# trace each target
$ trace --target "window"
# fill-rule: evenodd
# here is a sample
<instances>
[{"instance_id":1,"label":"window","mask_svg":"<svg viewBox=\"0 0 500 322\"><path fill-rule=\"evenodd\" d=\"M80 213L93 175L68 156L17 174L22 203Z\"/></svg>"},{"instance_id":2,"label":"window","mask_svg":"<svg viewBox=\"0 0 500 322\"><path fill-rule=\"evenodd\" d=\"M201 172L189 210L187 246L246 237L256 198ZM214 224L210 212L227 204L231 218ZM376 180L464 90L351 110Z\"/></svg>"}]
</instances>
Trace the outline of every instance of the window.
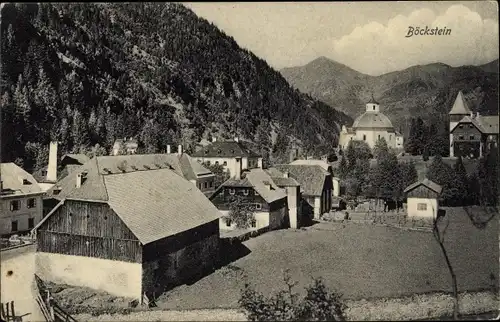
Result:
<instances>
[{"instance_id":1,"label":"window","mask_svg":"<svg viewBox=\"0 0 500 322\"><path fill-rule=\"evenodd\" d=\"M249 194L248 189L244 189L243 192L244 195L247 196Z\"/></svg>"},{"instance_id":2,"label":"window","mask_svg":"<svg viewBox=\"0 0 500 322\"><path fill-rule=\"evenodd\" d=\"M30 199L29 198L27 202L27 206L28 208L32 208L36 207L36 200L35 198L31 198Z\"/></svg>"},{"instance_id":3,"label":"window","mask_svg":"<svg viewBox=\"0 0 500 322\"><path fill-rule=\"evenodd\" d=\"M256 204L255 207L256 210L261 210L262 208L261 204Z\"/></svg>"},{"instance_id":4,"label":"window","mask_svg":"<svg viewBox=\"0 0 500 322\"><path fill-rule=\"evenodd\" d=\"M460 123L459 128L463 128L463 124L461 124Z\"/></svg>"},{"instance_id":5,"label":"window","mask_svg":"<svg viewBox=\"0 0 500 322\"><path fill-rule=\"evenodd\" d=\"M230 218L226 218L225 223L226 221L226 226L229 227L231 227L231 219Z\"/></svg>"},{"instance_id":6,"label":"window","mask_svg":"<svg viewBox=\"0 0 500 322\"><path fill-rule=\"evenodd\" d=\"M459 140L463 140L464 138L464 136L463 135L459 135L459 138L458 136Z\"/></svg>"},{"instance_id":7,"label":"window","mask_svg":"<svg viewBox=\"0 0 500 322\"><path fill-rule=\"evenodd\" d=\"M229 189L229 193L230 195L234 195L235 193L235 189Z\"/></svg>"},{"instance_id":8,"label":"window","mask_svg":"<svg viewBox=\"0 0 500 322\"><path fill-rule=\"evenodd\" d=\"M254 191L254 195L258 196L259 195L257 191L255 189Z\"/></svg>"},{"instance_id":9,"label":"window","mask_svg":"<svg viewBox=\"0 0 500 322\"><path fill-rule=\"evenodd\" d=\"M10 210L12 211L16 211L20 209L20 201L18 200L14 200L10 202Z\"/></svg>"},{"instance_id":10,"label":"window","mask_svg":"<svg viewBox=\"0 0 500 322\"><path fill-rule=\"evenodd\" d=\"M215 165L219 165L219 162L217 161L215 161Z\"/></svg>"},{"instance_id":11,"label":"window","mask_svg":"<svg viewBox=\"0 0 500 322\"><path fill-rule=\"evenodd\" d=\"M213 181L210 181L209 183L209 187L212 188L213 186Z\"/></svg>"},{"instance_id":12,"label":"window","mask_svg":"<svg viewBox=\"0 0 500 322\"><path fill-rule=\"evenodd\" d=\"M425 203L418 203L417 206L417 210L420 211L426 211L427 209L427 204Z\"/></svg>"},{"instance_id":13,"label":"window","mask_svg":"<svg viewBox=\"0 0 500 322\"><path fill-rule=\"evenodd\" d=\"M378 138L379 140L381 137L379 133Z\"/></svg>"},{"instance_id":14,"label":"window","mask_svg":"<svg viewBox=\"0 0 500 322\"><path fill-rule=\"evenodd\" d=\"M471 124L469 124L469 128L473 128L473 125Z\"/></svg>"},{"instance_id":15,"label":"window","mask_svg":"<svg viewBox=\"0 0 500 322\"><path fill-rule=\"evenodd\" d=\"M46 170L42 170L42 175L44 178L47 174L47 171Z\"/></svg>"},{"instance_id":16,"label":"window","mask_svg":"<svg viewBox=\"0 0 500 322\"><path fill-rule=\"evenodd\" d=\"M254 228L256 227L256 221L257 220L253 219L251 221L251 227Z\"/></svg>"},{"instance_id":17,"label":"window","mask_svg":"<svg viewBox=\"0 0 500 322\"><path fill-rule=\"evenodd\" d=\"M208 187L208 183L206 182L204 182L203 187L206 189Z\"/></svg>"},{"instance_id":18,"label":"window","mask_svg":"<svg viewBox=\"0 0 500 322\"><path fill-rule=\"evenodd\" d=\"M34 218L29 218L28 221L28 227L29 229L34 228Z\"/></svg>"},{"instance_id":19,"label":"window","mask_svg":"<svg viewBox=\"0 0 500 322\"><path fill-rule=\"evenodd\" d=\"M224 161L223 164L223 166L227 166L227 161Z\"/></svg>"},{"instance_id":20,"label":"window","mask_svg":"<svg viewBox=\"0 0 500 322\"><path fill-rule=\"evenodd\" d=\"M206 163L209 167L211 163L210 161L206 161Z\"/></svg>"},{"instance_id":21,"label":"window","mask_svg":"<svg viewBox=\"0 0 500 322\"><path fill-rule=\"evenodd\" d=\"M375 110L375 105L372 106L373 110Z\"/></svg>"},{"instance_id":22,"label":"window","mask_svg":"<svg viewBox=\"0 0 500 322\"><path fill-rule=\"evenodd\" d=\"M474 140L474 135L470 135L470 140Z\"/></svg>"},{"instance_id":23,"label":"window","mask_svg":"<svg viewBox=\"0 0 500 322\"><path fill-rule=\"evenodd\" d=\"M363 140L366 141L366 135L363 135Z\"/></svg>"},{"instance_id":24,"label":"window","mask_svg":"<svg viewBox=\"0 0 500 322\"><path fill-rule=\"evenodd\" d=\"M15 220L11 222L11 231L14 232L18 231L18 222L19 221Z\"/></svg>"}]
</instances>

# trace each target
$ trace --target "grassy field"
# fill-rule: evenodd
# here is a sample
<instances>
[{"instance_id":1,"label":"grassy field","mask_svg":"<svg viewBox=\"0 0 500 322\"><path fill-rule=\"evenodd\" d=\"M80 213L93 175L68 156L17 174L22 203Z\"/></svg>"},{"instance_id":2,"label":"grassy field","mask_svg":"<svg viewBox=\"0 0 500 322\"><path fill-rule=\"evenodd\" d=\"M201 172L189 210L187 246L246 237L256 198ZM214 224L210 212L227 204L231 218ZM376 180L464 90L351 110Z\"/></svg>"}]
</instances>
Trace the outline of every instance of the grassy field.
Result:
<instances>
[{"instance_id":1,"label":"grassy field","mask_svg":"<svg viewBox=\"0 0 500 322\"><path fill-rule=\"evenodd\" d=\"M298 281L297 292L310 283L312 277L322 277L329 288L343 293L346 299L351 300L375 298L398 297L417 293L444 292L451 291L450 277L441 252L431 233L406 231L394 228L350 223L346 224L321 222L304 230L285 230L269 232L245 242L239 252L248 254L190 285L183 285L165 294L157 301L158 309L170 309L179 310L221 308L236 308L245 277L263 293L275 292L283 288L282 271L288 268L294 280ZM497 285L499 261L498 215L481 229L474 226L462 208L451 208L446 211L450 221L445 242L458 279L459 291L493 290ZM79 305L93 307L102 302L112 306L123 307L126 302L91 294L89 289L84 296L77 296L76 290L66 289L55 296L60 297ZM482 214L476 208L474 214Z\"/></svg>"},{"instance_id":2,"label":"grassy field","mask_svg":"<svg viewBox=\"0 0 500 322\"><path fill-rule=\"evenodd\" d=\"M441 252L431 233L402 231L395 228L351 224L319 223L305 230L294 231L288 230L270 232L243 243L251 253L195 283L178 287L164 296L157 304L163 308L180 309L227 307L236 306L244 275L261 291L266 293L280 290L284 285L282 281L282 270L288 268L293 278L299 282L298 290L310 283L312 277L322 277L330 288L342 292L346 298L353 299L381 297L395 297L409 294L442 291L451 291L450 277ZM498 216L481 230L472 225L463 208L446 209L450 220L445 242L457 274L459 291L489 289L498 286L499 265Z\"/></svg>"}]
</instances>

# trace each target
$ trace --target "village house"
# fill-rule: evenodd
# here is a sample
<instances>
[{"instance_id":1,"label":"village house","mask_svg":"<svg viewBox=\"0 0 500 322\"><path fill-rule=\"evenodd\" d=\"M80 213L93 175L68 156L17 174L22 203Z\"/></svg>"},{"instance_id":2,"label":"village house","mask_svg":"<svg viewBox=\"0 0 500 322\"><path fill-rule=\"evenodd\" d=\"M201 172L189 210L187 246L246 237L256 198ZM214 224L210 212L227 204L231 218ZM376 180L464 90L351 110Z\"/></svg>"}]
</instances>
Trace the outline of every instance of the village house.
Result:
<instances>
[{"instance_id":1,"label":"village house","mask_svg":"<svg viewBox=\"0 0 500 322\"><path fill-rule=\"evenodd\" d=\"M245 170L249 169L262 168L262 157L250 150L245 143L241 142L238 138L228 141L219 141L213 138L211 143L202 147L197 151L192 154L193 158L196 158L198 162L209 164L207 165L216 164L221 165L225 171L229 171L230 177L235 177L236 173L241 169Z\"/></svg>"},{"instance_id":2,"label":"village house","mask_svg":"<svg viewBox=\"0 0 500 322\"><path fill-rule=\"evenodd\" d=\"M3 237L15 234L20 234L27 233L39 223L42 218L42 197L44 193L32 175L13 163L1 163L0 166L0 235Z\"/></svg>"},{"instance_id":3,"label":"village house","mask_svg":"<svg viewBox=\"0 0 500 322\"><path fill-rule=\"evenodd\" d=\"M285 190L285 192L287 195L287 202L289 218L289 222L290 228L296 229L301 227L302 221L302 196L301 192L300 185L296 180L290 177L288 172L283 173L283 174L277 171L270 171L269 169L265 169L266 173L271 176L272 181L279 187Z\"/></svg>"},{"instance_id":4,"label":"village house","mask_svg":"<svg viewBox=\"0 0 500 322\"><path fill-rule=\"evenodd\" d=\"M113 146L111 154L115 156L117 155L130 154L134 154L137 152L138 146L138 141L131 137L129 139L125 138L123 140L121 139L116 140Z\"/></svg>"},{"instance_id":5,"label":"village house","mask_svg":"<svg viewBox=\"0 0 500 322\"><path fill-rule=\"evenodd\" d=\"M340 133L339 142L339 146L343 149L347 149L350 140L365 141L371 149L373 149L377 141L382 138L386 140L388 147L398 150L403 149L403 135L395 130L389 118L380 111L380 104L372 97L372 99L366 103L366 108L365 112L354 120L352 127L347 127L343 125Z\"/></svg>"},{"instance_id":6,"label":"village house","mask_svg":"<svg viewBox=\"0 0 500 322\"><path fill-rule=\"evenodd\" d=\"M497 147L499 131L499 122L498 115L490 116L485 116L472 112L467 103L461 90L456 98L453 106L449 113L450 119L450 157L478 158L483 156L487 151L493 147Z\"/></svg>"},{"instance_id":7,"label":"village house","mask_svg":"<svg viewBox=\"0 0 500 322\"><path fill-rule=\"evenodd\" d=\"M334 176L333 168L331 164L329 164L326 160L310 159L305 160L301 159L298 159L290 163L290 165L317 165L319 166L329 173L330 173L332 181L332 196L335 197L339 197L340 193L340 178Z\"/></svg>"},{"instance_id":8,"label":"village house","mask_svg":"<svg viewBox=\"0 0 500 322\"><path fill-rule=\"evenodd\" d=\"M239 174L238 172L235 177L229 179L220 186L210 198L213 203L221 212L220 225L221 232L233 230L238 228L229 216L231 209L231 204L239 199L242 204L253 207L253 217L247 228L251 230L256 230L266 228L273 230L290 226L288 206L288 199L287 192L276 184L265 170L261 169L251 169ZM291 188L290 193L294 192ZM295 217L292 221L296 222Z\"/></svg>"},{"instance_id":9,"label":"village house","mask_svg":"<svg viewBox=\"0 0 500 322\"><path fill-rule=\"evenodd\" d=\"M404 190L407 200L407 213L409 217L416 217L437 218L439 207L439 198L443 187L426 178L423 180L413 183Z\"/></svg>"},{"instance_id":10,"label":"village house","mask_svg":"<svg viewBox=\"0 0 500 322\"><path fill-rule=\"evenodd\" d=\"M37 240L36 273L44 280L71 285L87 287L108 292L117 296L142 299L145 294L150 300L165 290L196 277L213 268L218 259L219 225L220 213L206 197L166 161L166 155L126 155L94 157L46 192L59 203L33 230Z\"/></svg>"},{"instance_id":11,"label":"village house","mask_svg":"<svg viewBox=\"0 0 500 322\"><path fill-rule=\"evenodd\" d=\"M288 173L290 177L296 180L300 185L303 199L301 212L302 216L308 216L317 220L322 214L331 211L333 183L331 174L318 165L277 165L273 168L268 169L276 174L275 170L281 173Z\"/></svg>"}]
</instances>

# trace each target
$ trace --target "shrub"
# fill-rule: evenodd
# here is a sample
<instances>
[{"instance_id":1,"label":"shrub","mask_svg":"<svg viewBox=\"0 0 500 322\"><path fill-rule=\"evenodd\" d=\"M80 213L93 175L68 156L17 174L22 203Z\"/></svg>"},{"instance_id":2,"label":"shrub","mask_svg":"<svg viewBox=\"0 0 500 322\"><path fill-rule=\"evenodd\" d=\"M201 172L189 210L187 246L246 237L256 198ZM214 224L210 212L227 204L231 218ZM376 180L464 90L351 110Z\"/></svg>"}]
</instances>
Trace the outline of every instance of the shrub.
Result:
<instances>
[{"instance_id":1,"label":"shrub","mask_svg":"<svg viewBox=\"0 0 500 322\"><path fill-rule=\"evenodd\" d=\"M341 321L345 320L344 312L347 307L343 302L341 298L341 294L329 292L321 279L314 279L312 284L306 288L306 294L304 298L300 299L298 294L293 292L293 288L298 282L292 282L287 269L283 278L288 288L279 292L271 297L267 297L255 290L249 283L245 283L239 303L242 308L246 310L247 314L247 318L251 321Z\"/></svg>"}]
</instances>

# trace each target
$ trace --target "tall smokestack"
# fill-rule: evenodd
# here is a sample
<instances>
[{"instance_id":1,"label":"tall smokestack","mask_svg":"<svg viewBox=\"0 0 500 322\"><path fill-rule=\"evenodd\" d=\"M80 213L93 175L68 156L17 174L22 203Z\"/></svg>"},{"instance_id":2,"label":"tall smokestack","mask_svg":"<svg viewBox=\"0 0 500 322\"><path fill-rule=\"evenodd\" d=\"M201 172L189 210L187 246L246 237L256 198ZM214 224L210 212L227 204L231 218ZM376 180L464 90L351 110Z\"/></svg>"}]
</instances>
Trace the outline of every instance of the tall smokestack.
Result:
<instances>
[{"instance_id":1,"label":"tall smokestack","mask_svg":"<svg viewBox=\"0 0 500 322\"><path fill-rule=\"evenodd\" d=\"M58 143L54 141L55 142L50 142L49 151L49 160L47 170L46 180L50 182L56 182L57 180L57 157Z\"/></svg>"}]
</instances>

